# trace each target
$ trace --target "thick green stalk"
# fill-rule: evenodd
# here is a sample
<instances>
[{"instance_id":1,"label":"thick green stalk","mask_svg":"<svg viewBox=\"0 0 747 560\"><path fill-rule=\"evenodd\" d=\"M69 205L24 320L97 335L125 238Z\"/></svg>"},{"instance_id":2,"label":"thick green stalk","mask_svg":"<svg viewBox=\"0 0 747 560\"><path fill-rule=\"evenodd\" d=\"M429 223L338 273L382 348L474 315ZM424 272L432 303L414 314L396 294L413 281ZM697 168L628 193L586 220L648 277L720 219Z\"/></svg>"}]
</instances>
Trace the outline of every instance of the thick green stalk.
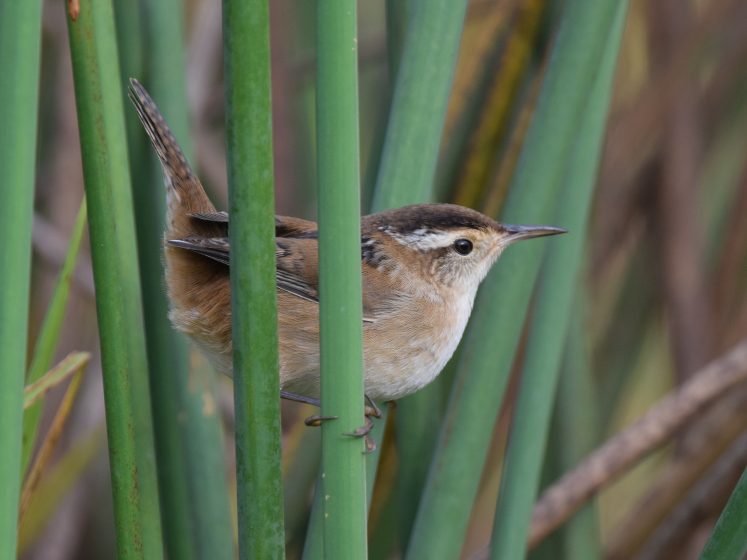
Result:
<instances>
[{"instance_id":1,"label":"thick green stalk","mask_svg":"<svg viewBox=\"0 0 747 560\"><path fill-rule=\"evenodd\" d=\"M81 0L78 21L68 18L68 22L89 220L98 318L101 343L104 387L118 551L119 558L161 558L163 553L156 475L139 276L135 243L135 235L122 99L113 12L111 1Z\"/></svg>"},{"instance_id":2,"label":"thick green stalk","mask_svg":"<svg viewBox=\"0 0 747 560\"><path fill-rule=\"evenodd\" d=\"M223 0L224 57L226 82L228 168L230 209L231 274L233 332L234 396L236 423L237 488L240 558L284 558L283 505L280 453L280 421L275 263L275 242L269 33L269 9L267 0Z\"/></svg>"},{"instance_id":3,"label":"thick green stalk","mask_svg":"<svg viewBox=\"0 0 747 560\"><path fill-rule=\"evenodd\" d=\"M530 241L508 249L486 281L477 299L471 323L461 348L456 379L408 550L408 558L454 558L459 554L495 422L506 384L534 282L546 242ZM503 214L508 223L549 223L553 218L553 209L568 157L572 153L578 119L585 105L613 20L617 2L607 0L591 3L580 0L570 0L564 4L564 13L538 105Z\"/></svg>"},{"instance_id":4,"label":"thick green stalk","mask_svg":"<svg viewBox=\"0 0 747 560\"><path fill-rule=\"evenodd\" d=\"M744 558L747 553L747 469L745 469L718 520L712 534L705 546L701 555L701 560L739 560Z\"/></svg>"},{"instance_id":5,"label":"thick green stalk","mask_svg":"<svg viewBox=\"0 0 747 560\"><path fill-rule=\"evenodd\" d=\"M526 554L527 535L532 507L535 501L563 351L571 316L574 312L573 304L586 237L586 228L605 127L614 72L628 3L622 0L617 6L614 22L607 39L602 60L579 122L572 156L568 161L564 179L565 189L556 209L555 220L570 232L550 250L543 266L522 372L521 387L517 401L496 511L492 543L492 559L521 558Z\"/></svg>"},{"instance_id":6,"label":"thick green stalk","mask_svg":"<svg viewBox=\"0 0 747 560\"><path fill-rule=\"evenodd\" d=\"M0 235L7 241L0 253L1 278L0 285L0 382L0 499L0 559L9 560L16 557L18 503L20 490L23 417L22 408L27 346L28 313L31 260L31 231L35 174L41 23L41 1L29 0L22 2L0 2L0 67L4 85L0 89L0 121L4 129L0 139L0 175L3 179L3 186L0 190Z\"/></svg>"},{"instance_id":7,"label":"thick green stalk","mask_svg":"<svg viewBox=\"0 0 747 560\"><path fill-rule=\"evenodd\" d=\"M188 361L189 348L184 338L171 327L168 320L168 305L163 287L162 251L165 222L165 195L161 167L145 136L133 110L128 112L128 123L136 126L128 128L136 214L141 276L145 314L160 494L162 506L165 543L169 556L184 559L205 557L232 558L233 548L220 421L211 384L211 372L204 368L190 369ZM149 89L188 158L191 146L186 95L182 3L175 0L158 0L143 4L146 17L137 19L140 11L138 2L117 2L119 39L123 56L123 78L144 75ZM134 58L142 49L146 45L147 59ZM144 24L141 29L136 27L141 20Z\"/></svg>"},{"instance_id":8,"label":"thick green stalk","mask_svg":"<svg viewBox=\"0 0 747 560\"><path fill-rule=\"evenodd\" d=\"M319 0L317 16L317 148L319 237L320 355L322 415L337 417L322 424L322 483L324 511L323 526L325 558L366 558L366 488L363 438L349 436L364 423L360 234L359 154L356 4L343 0Z\"/></svg>"},{"instance_id":9,"label":"thick green stalk","mask_svg":"<svg viewBox=\"0 0 747 560\"><path fill-rule=\"evenodd\" d=\"M52 366L54 355L62 328L69 294L71 281L86 223L87 212L84 198L81 204L70 239L68 248L62 268L60 272L40 331L35 344L33 356L26 379L26 384L33 383L43 376ZM27 471L30 458L36 440L39 422L42 410L42 403L37 403L25 410L24 415L22 465L22 473Z\"/></svg>"}]
</instances>

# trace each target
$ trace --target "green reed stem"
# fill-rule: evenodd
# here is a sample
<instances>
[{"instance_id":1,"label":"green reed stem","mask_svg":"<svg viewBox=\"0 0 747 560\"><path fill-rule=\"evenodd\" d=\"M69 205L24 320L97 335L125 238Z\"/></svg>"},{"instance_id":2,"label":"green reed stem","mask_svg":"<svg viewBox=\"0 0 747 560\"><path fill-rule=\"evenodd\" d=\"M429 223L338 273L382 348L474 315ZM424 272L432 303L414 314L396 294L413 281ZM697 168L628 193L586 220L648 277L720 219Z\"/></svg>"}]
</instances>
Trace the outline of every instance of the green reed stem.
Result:
<instances>
[{"instance_id":1,"label":"green reed stem","mask_svg":"<svg viewBox=\"0 0 747 560\"><path fill-rule=\"evenodd\" d=\"M228 560L233 554L233 545L220 420L212 387L212 373L206 368L189 368L189 347L185 339L173 329L168 320L168 304L163 287L163 233L165 226L165 195L161 167L138 123L136 130L129 138L132 174L139 179L133 183L147 337L160 492L163 510L170 513L163 518L166 549L171 557L188 559L209 556ZM132 35L141 42L149 56L131 62L132 76L143 74L148 87L187 156L191 154L185 71L182 3L177 0L153 0L140 6L144 13L142 29ZM138 3L124 2L121 11L138 12ZM129 111L130 121L136 121L135 111ZM127 37L118 36L122 43Z\"/></svg>"},{"instance_id":2,"label":"green reed stem","mask_svg":"<svg viewBox=\"0 0 747 560\"><path fill-rule=\"evenodd\" d=\"M319 0L317 15L317 133L320 305L320 352L322 415L337 417L322 424L322 470L324 558L366 558L366 490L364 446L362 438L348 436L364 423L360 235L359 151L356 5L346 0Z\"/></svg>"},{"instance_id":3,"label":"green reed stem","mask_svg":"<svg viewBox=\"0 0 747 560\"><path fill-rule=\"evenodd\" d=\"M582 292L577 286L575 302L580 308L572 317L565 349L561 376L557 391L557 400L554 417L557 427L558 441L555 447L560 474L570 471L574 467L593 449L602 433L599 422L599 405L595 391L595 379L591 370L589 351L586 338ZM563 546L565 558L576 560L594 560L601 556L597 510L594 500L581 510L569 521L562 534Z\"/></svg>"},{"instance_id":4,"label":"green reed stem","mask_svg":"<svg viewBox=\"0 0 747 560\"><path fill-rule=\"evenodd\" d=\"M0 234L6 242L0 254L0 263L3 271L0 281L0 395L0 531L0 560L16 558L18 504L20 488L23 417L23 389L26 366L28 315L31 265L31 229L33 209L37 128L37 107L39 84L41 23L41 1L29 0L22 2L0 2L0 70L3 76L3 85L0 89L0 122L4 128L0 140L0 174L3 178L3 185L0 189Z\"/></svg>"},{"instance_id":5,"label":"green reed stem","mask_svg":"<svg viewBox=\"0 0 747 560\"><path fill-rule=\"evenodd\" d=\"M394 92L373 204L374 212L430 199L449 95L451 88L467 4L466 0L435 0L428 2L416 0L406 30L403 49L397 72Z\"/></svg>"},{"instance_id":6,"label":"green reed stem","mask_svg":"<svg viewBox=\"0 0 747 560\"><path fill-rule=\"evenodd\" d=\"M280 424L275 259L275 240L268 1L264 0L223 0L224 59L226 78L227 127L229 194L231 219L230 240L232 248L231 271L234 369L234 399L236 415L236 436L239 549L241 558L279 559L284 557L283 506L280 453Z\"/></svg>"},{"instance_id":7,"label":"green reed stem","mask_svg":"<svg viewBox=\"0 0 747 560\"><path fill-rule=\"evenodd\" d=\"M134 224L118 58L116 49L113 11L111 1L81 0L78 21L68 20L86 193L89 209L89 221L104 381L104 388L118 553L119 558L162 558L163 552L147 373L147 364Z\"/></svg>"},{"instance_id":8,"label":"green reed stem","mask_svg":"<svg viewBox=\"0 0 747 560\"><path fill-rule=\"evenodd\" d=\"M465 0L440 0L433 2L418 0L387 2L387 26L390 72L394 85L389 119L372 208L376 211L432 200L436 167L449 97L458 56L466 9ZM441 379L426 388L400 401L397 410L397 437L399 461L398 484L400 503L397 509L401 538L407 542L434 446L441 409ZM369 459L369 484L373 485L379 453L375 452ZM384 417L377 422L381 427L380 439L383 435Z\"/></svg>"}]
</instances>

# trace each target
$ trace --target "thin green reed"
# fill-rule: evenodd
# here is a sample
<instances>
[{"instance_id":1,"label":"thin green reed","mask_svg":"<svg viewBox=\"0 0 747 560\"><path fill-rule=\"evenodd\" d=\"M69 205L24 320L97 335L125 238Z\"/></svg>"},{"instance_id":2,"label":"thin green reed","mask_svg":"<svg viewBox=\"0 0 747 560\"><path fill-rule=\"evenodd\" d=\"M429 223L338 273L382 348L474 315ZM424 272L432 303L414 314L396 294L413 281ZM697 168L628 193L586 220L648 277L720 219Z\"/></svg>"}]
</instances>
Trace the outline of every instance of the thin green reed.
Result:
<instances>
[{"instance_id":1,"label":"thin green reed","mask_svg":"<svg viewBox=\"0 0 747 560\"><path fill-rule=\"evenodd\" d=\"M387 3L387 16L390 72L395 83L390 114L373 203L374 211L432 200L436 168L452 83L458 57L467 4L464 0L440 0L436 2L412 0L407 2ZM398 469L399 524L402 540L408 540L433 448L440 415L441 379L419 392L402 400L398 405L397 415ZM372 467L369 480L374 481L375 471Z\"/></svg>"},{"instance_id":2,"label":"thin green reed","mask_svg":"<svg viewBox=\"0 0 747 560\"><path fill-rule=\"evenodd\" d=\"M390 75L394 83L390 113L372 207L372 212L432 200L434 178L449 97L459 51L459 46L466 10L466 0L439 0L435 2L410 0L397 7L388 2L388 20ZM397 431L402 431L402 438L412 444L410 456L415 460L405 461L403 474L411 479L417 478L423 453L422 444L430 448L428 438L421 437L434 420L433 396L439 391L432 387L404 400L398 412L400 419ZM378 456L378 452L369 459L369 484L373 486ZM384 419L380 419L375 436L383 436Z\"/></svg>"},{"instance_id":3,"label":"thin green reed","mask_svg":"<svg viewBox=\"0 0 747 560\"><path fill-rule=\"evenodd\" d=\"M7 242L0 254L0 263L3 271L0 283L0 377L0 481L0 559L10 560L16 557L18 504L21 478L21 458L23 389L26 364L29 295L31 260L31 231L34 191L41 28L41 2L37 0L0 3L0 70L3 76L3 85L0 89L0 118L4 131L0 138L0 172L4 184L0 191L0 233Z\"/></svg>"},{"instance_id":4,"label":"thin green reed","mask_svg":"<svg viewBox=\"0 0 747 560\"><path fill-rule=\"evenodd\" d=\"M362 328L362 298L360 252L359 133L358 123L357 28L355 3L344 0L320 0L317 6L317 156L319 235L320 352L322 415L337 417L322 424L322 470L324 558L366 558L366 490L364 445L362 439L348 435L364 423Z\"/></svg>"},{"instance_id":5,"label":"thin green reed","mask_svg":"<svg viewBox=\"0 0 747 560\"><path fill-rule=\"evenodd\" d=\"M437 0L429 2L414 0L410 21L406 27L404 47L398 68L386 135L373 203L373 210L377 211L427 200L432 196L433 183L446 110L456 63L467 4L466 0Z\"/></svg>"},{"instance_id":6,"label":"thin green reed","mask_svg":"<svg viewBox=\"0 0 747 560\"><path fill-rule=\"evenodd\" d=\"M230 228L234 379L234 398L236 418L236 436L239 548L240 558L279 559L284 557L283 504L280 455L280 422L275 264L275 243L269 32L269 9L267 0L223 0L224 59L226 78L228 169L231 224Z\"/></svg>"},{"instance_id":7,"label":"thin green reed","mask_svg":"<svg viewBox=\"0 0 747 560\"><path fill-rule=\"evenodd\" d=\"M89 221L104 381L104 389L118 554L119 558L162 558L163 552L147 371L146 346L144 335L139 276L122 99L113 12L111 1L82 0L77 21L68 16L68 23Z\"/></svg>"},{"instance_id":8,"label":"thin green reed","mask_svg":"<svg viewBox=\"0 0 747 560\"><path fill-rule=\"evenodd\" d=\"M575 299L577 310L571 319L557 391L557 395L553 420L557 429L550 433L557 434L556 444L552 446L557 460L559 475L570 470L592 451L602 433L599 421L599 401L596 395L596 380L591 368L589 346L585 329L584 291L579 284ZM596 504L593 500L574 516L563 529L561 537L564 557L573 560L593 560L602 556Z\"/></svg>"}]
</instances>

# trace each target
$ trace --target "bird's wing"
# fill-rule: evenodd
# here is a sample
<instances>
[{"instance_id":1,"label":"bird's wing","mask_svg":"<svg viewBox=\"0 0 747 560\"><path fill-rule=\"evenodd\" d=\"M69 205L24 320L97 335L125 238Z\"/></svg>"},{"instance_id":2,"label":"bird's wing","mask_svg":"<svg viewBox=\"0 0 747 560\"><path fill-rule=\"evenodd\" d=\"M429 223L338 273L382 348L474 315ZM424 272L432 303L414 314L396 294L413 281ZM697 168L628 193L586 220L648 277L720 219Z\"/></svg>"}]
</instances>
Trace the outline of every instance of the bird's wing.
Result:
<instances>
[{"instance_id":1,"label":"bird's wing","mask_svg":"<svg viewBox=\"0 0 747 560\"><path fill-rule=\"evenodd\" d=\"M220 211L212 213L206 213L202 212L190 214L190 217L196 220L207 222L216 223L223 223L228 224L229 220L229 216L227 212L223 211Z\"/></svg>"},{"instance_id":2,"label":"bird's wing","mask_svg":"<svg viewBox=\"0 0 747 560\"><path fill-rule=\"evenodd\" d=\"M190 236L183 239L171 239L167 241L168 245L182 249L188 250L195 253L209 258L213 260L226 265L230 265L230 249L228 237L212 237Z\"/></svg>"},{"instance_id":3,"label":"bird's wing","mask_svg":"<svg viewBox=\"0 0 747 560\"><path fill-rule=\"evenodd\" d=\"M316 238L288 238L278 237L276 241L276 279L278 289L310 302L319 303L319 288L317 264L318 260L318 247ZM168 245L190 251L225 265L230 266L230 246L228 237L200 237L195 236L182 239L168 240ZM374 322L376 310L364 305L364 322Z\"/></svg>"},{"instance_id":4,"label":"bird's wing","mask_svg":"<svg viewBox=\"0 0 747 560\"><path fill-rule=\"evenodd\" d=\"M276 215L275 222L276 237L305 238L313 239L317 237L317 225L315 222L298 218ZM229 222L229 214L224 211L210 213L194 213L189 216L194 220L201 223L213 225L217 224L224 225L226 234Z\"/></svg>"},{"instance_id":5,"label":"bird's wing","mask_svg":"<svg viewBox=\"0 0 747 560\"><path fill-rule=\"evenodd\" d=\"M319 299L319 285L317 265L318 261L317 244L317 239L307 239L278 237L276 242L277 284L278 288L306 300L318 303Z\"/></svg>"},{"instance_id":6,"label":"bird's wing","mask_svg":"<svg viewBox=\"0 0 747 560\"><path fill-rule=\"evenodd\" d=\"M309 239L305 244L302 240L278 238L276 245L277 271L277 288L306 300L318 303L318 276L313 273L313 266L308 266L305 257L310 248L289 246L292 242L299 241L293 245L302 245L311 244ZM181 239L168 240L168 245L190 251L230 267L230 246L228 237L203 237L194 236Z\"/></svg>"},{"instance_id":7,"label":"bird's wing","mask_svg":"<svg viewBox=\"0 0 747 560\"><path fill-rule=\"evenodd\" d=\"M275 219L276 237L282 237L301 238L316 239L318 236L318 227L316 222L311 221L298 218L276 215Z\"/></svg>"}]
</instances>

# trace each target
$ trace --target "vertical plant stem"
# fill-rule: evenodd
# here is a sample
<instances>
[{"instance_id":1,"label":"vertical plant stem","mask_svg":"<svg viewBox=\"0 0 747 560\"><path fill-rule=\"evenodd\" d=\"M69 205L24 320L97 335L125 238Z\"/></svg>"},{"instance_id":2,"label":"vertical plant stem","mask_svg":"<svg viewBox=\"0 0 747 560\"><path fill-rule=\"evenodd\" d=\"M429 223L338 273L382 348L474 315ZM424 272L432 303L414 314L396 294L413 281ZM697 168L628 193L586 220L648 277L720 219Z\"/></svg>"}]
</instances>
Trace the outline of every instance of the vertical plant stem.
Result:
<instances>
[{"instance_id":1,"label":"vertical plant stem","mask_svg":"<svg viewBox=\"0 0 747 560\"><path fill-rule=\"evenodd\" d=\"M446 109L454 72L467 4L466 0L414 0L412 19L407 28L402 55L399 65L373 205L374 212L430 199L431 195L442 131L446 116Z\"/></svg>"},{"instance_id":2,"label":"vertical plant stem","mask_svg":"<svg viewBox=\"0 0 747 560\"><path fill-rule=\"evenodd\" d=\"M528 339L522 376L496 510L492 542L492 559L521 558L526 554L527 536L532 509L536 497L564 344L566 339L584 246L588 211L590 206L606 120L614 72L627 9L627 1L617 3L614 21L604 47L604 53L578 123L575 145L565 172L565 188L555 213L555 221L568 229L569 233L549 251L541 276L532 324Z\"/></svg>"},{"instance_id":3,"label":"vertical plant stem","mask_svg":"<svg viewBox=\"0 0 747 560\"><path fill-rule=\"evenodd\" d=\"M120 558L161 558L163 553L154 452L140 288L122 101L112 4L110 0L80 0L80 14L75 22L68 16L68 22L89 219L98 318L101 341L105 399L118 552Z\"/></svg>"},{"instance_id":4,"label":"vertical plant stem","mask_svg":"<svg viewBox=\"0 0 747 560\"><path fill-rule=\"evenodd\" d=\"M396 81L403 50L407 27L412 18L414 7L417 0L386 0L387 55L389 80L393 85Z\"/></svg>"},{"instance_id":5,"label":"vertical plant stem","mask_svg":"<svg viewBox=\"0 0 747 560\"><path fill-rule=\"evenodd\" d=\"M275 239L269 35L269 8L267 0L223 0L224 55L226 86L228 164L230 215L232 313L233 327L234 399L236 418L237 491L239 535L240 558L280 559L284 557L283 507L280 453L280 421L275 263Z\"/></svg>"},{"instance_id":6,"label":"vertical plant stem","mask_svg":"<svg viewBox=\"0 0 747 560\"><path fill-rule=\"evenodd\" d=\"M469 328L461 347L454 386L407 552L407 558L453 558L459 554L498 411L503 395L545 242L533 241L507 251L484 284L478 296ZM580 0L570 0L564 4L564 13L541 95L504 211L506 221L516 223L541 223L550 221L566 162L574 144L576 124L586 101L613 19L616 3L610 0L590 4Z\"/></svg>"},{"instance_id":7,"label":"vertical plant stem","mask_svg":"<svg viewBox=\"0 0 747 560\"><path fill-rule=\"evenodd\" d=\"M599 410L594 381L589 362L589 351L585 340L583 298L582 290L576 289L576 304L582 308L572 316L564 357L558 392L555 417L559 444L555 446L560 470L568 472L593 450L601 433L599 421ZM562 535L565 558L576 560L593 560L602 556L596 508L593 502L576 514L566 527Z\"/></svg>"},{"instance_id":8,"label":"vertical plant stem","mask_svg":"<svg viewBox=\"0 0 747 560\"><path fill-rule=\"evenodd\" d=\"M185 339L172 328L168 320L168 305L164 291L162 259L165 210L165 195L161 168L138 123L137 127L129 137L133 183L148 349L160 493L163 510L170 512L163 517L166 548L169 556L182 559L210 556L225 559L232 558L233 546L220 421L211 384L211 372L204 368L190 369L188 361L189 348ZM129 60L130 73L124 77L145 75L148 86L188 158L191 146L186 95L182 3L174 0L151 0L144 4L143 30L127 29L135 38L119 35L120 44L128 45L121 50L138 52L131 44L142 39L148 54L146 60ZM134 20L139 11L138 2L119 2L118 16L132 15L124 21ZM130 121L136 120L134 111L129 111Z\"/></svg>"},{"instance_id":9,"label":"vertical plant stem","mask_svg":"<svg viewBox=\"0 0 747 560\"><path fill-rule=\"evenodd\" d=\"M0 255L0 263L3 271L0 282L0 392L0 506L0 558L9 560L16 557L18 503L20 490L23 417L23 389L26 365L28 315L31 257L31 231L34 191L41 24L41 1L30 0L22 2L0 2L0 64L4 85L0 89L0 118L4 131L0 138L0 175L3 179L3 186L0 190L0 233L6 241Z\"/></svg>"},{"instance_id":10,"label":"vertical plant stem","mask_svg":"<svg viewBox=\"0 0 747 560\"><path fill-rule=\"evenodd\" d=\"M395 86L372 210L376 211L431 200L433 196L433 184L439 150L466 11L466 2L462 0L440 0L434 3L420 0L387 3L387 17L390 71ZM441 409L440 405L441 385L437 382L398 403L397 418L397 438L400 461L398 489L401 538L407 541L433 448ZM372 485L376 472L373 456L369 462L369 480ZM382 432L385 418L381 418Z\"/></svg>"},{"instance_id":11,"label":"vertical plant stem","mask_svg":"<svg viewBox=\"0 0 747 560\"><path fill-rule=\"evenodd\" d=\"M140 275L143 291L143 307L145 323L157 467L161 508L165 514L162 518L165 549L168 556L188 560L197 558L196 525L191 524L185 446L179 435L183 425L176 417L187 412L180 409L178 396L186 382L186 344L180 344L167 319L168 308L163 287L162 249L165 211L165 195L161 170L133 110L127 102L126 118L134 203ZM143 18L147 3L118 0L115 4L121 59L121 75L123 84L132 77L143 78L146 59L142 54L148 51L148 63L158 56L157 49L146 42L148 26L158 26L165 39L175 39L169 32L172 25L165 25L152 13ZM170 125L180 132L185 132L181 119L175 119L170 103L148 83L152 95L159 105ZM171 48L170 54L181 53L181 48ZM172 14L169 21L179 21ZM177 136L181 143L184 134ZM171 66L179 66L178 59Z\"/></svg>"},{"instance_id":12,"label":"vertical plant stem","mask_svg":"<svg viewBox=\"0 0 747 560\"><path fill-rule=\"evenodd\" d=\"M345 0L319 0L317 15L317 132L320 306L320 354L322 415L337 417L322 424L322 484L324 511L324 558L366 558L366 492L364 439L350 436L364 422L362 330L362 296L360 254L360 221L359 154L356 4Z\"/></svg>"}]
</instances>

